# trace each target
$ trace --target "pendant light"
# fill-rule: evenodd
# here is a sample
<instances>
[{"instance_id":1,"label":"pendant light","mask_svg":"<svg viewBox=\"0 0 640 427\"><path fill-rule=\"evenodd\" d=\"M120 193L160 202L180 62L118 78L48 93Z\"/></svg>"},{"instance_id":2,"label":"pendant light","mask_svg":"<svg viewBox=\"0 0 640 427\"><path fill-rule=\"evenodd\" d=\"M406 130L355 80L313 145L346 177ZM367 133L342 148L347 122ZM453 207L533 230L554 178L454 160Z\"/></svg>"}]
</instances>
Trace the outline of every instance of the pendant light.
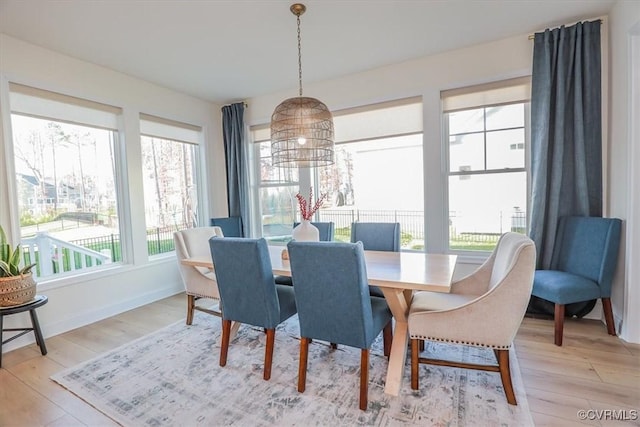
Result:
<instances>
[{"instance_id":1,"label":"pendant light","mask_svg":"<svg viewBox=\"0 0 640 427\"><path fill-rule=\"evenodd\" d=\"M285 100L276 107L271 117L271 143L272 165L282 167L313 167L330 165L334 163L334 130L332 114L324 103L317 99L303 96L302 79L300 17L306 10L305 5L297 3L291 6L290 10L297 18L298 60L299 96Z\"/></svg>"}]
</instances>

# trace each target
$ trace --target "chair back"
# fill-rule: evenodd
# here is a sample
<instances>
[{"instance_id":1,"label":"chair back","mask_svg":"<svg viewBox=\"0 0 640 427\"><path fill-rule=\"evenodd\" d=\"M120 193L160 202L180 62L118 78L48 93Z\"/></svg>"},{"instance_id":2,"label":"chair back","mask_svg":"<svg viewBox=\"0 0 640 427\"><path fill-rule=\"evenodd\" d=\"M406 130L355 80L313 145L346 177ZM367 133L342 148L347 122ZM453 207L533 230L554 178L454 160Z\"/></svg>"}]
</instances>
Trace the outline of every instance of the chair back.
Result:
<instances>
[{"instance_id":1,"label":"chair back","mask_svg":"<svg viewBox=\"0 0 640 427\"><path fill-rule=\"evenodd\" d=\"M174 242L176 254L179 261L187 258L196 257L206 257L210 256L209 244L208 242L211 237L224 237L222 229L217 226L210 226L208 227L198 227L186 229L174 232ZM189 276L194 272L204 275L210 270L202 267L195 267L183 265L179 262L180 272L186 287L188 286Z\"/></svg>"},{"instance_id":2,"label":"chair back","mask_svg":"<svg viewBox=\"0 0 640 427\"><path fill-rule=\"evenodd\" d=\"M551 269L567 272L587 278L597 283L601 290L602 297L611 297L611 285L617 262L621 230L621 220L616 218L566 216L560 219L551 264Z\"/></svg>"},{"instance_id":3,"label":"chair back","mask_svg":"<svg viewBox=\"0 0 640 427\"><path fill-rule=\"evenodd\" d=\"M502 283L508 275L513 274L514 270L519 274L524 276L522 282L528 289L525 293L530 295L535 269L535 245L532 240L523 234L512 232L507 232L500 237L493 254L493 263L488 290L490 290ZM533 250L533 257L530 255Z\"/></svg>"},{"instance_id":4,"label":"chair back","mask_svg":"<svg viewBox=\"0 0 640 427\"><path fill-rule=\"evenodd\" d=\"M373 318L362 243L320 242L299 242L293 241L288 243L288 249L294 285L296 303L302 337L312 337L334 343L342 344L367 350L375 337L372 332Z\"/></svg>"},{"instance_id":5,"label":"chair back","mask_svg":"<svg viewBox=\"0 0 640 427\"><path fill-rule=\"evenodd\" d=\"M351 228L351 243L361 241L365 250L400 252L400 223L377 223L353 222Z\"/></svg>"},{"instance_id":6,"label":"chair back","mask_svg":"<svg viewBox=\"0 0 640 427\"><path fill-rule=\"evenodd\" d=\"M528 237L522 234L513 232L507 232L501 236L494 251L494 258L488 291L482 298L489 298L493 300L490 311L485 315L501 319L494 327L487 331L487 335L482 342L492 342L508 345L512 342L525 314L531 295L536 264L536 252L534 242Z\"/></svg>"},{"instance_id":7,"label":"chair back","mask_svg":"<svg viewBox=\"0 0 640 427\"><path fill-rule=\"evenodd\" d=\"M209 240L210 251L216 274L220 296L223 316L223 320L231 320L266 328L275 328L280 322L280 307L274 281L267 243L264 238L255 239L241 238L218 238L214 237Z\"/></svg>"},{"instance_id":8,"label":"chair back","mask_svg":"<svg viewBox=\"0 0 640 427\"><path fill-rule=\"evenodd\" d=\"M317 228L319 232L319 237L320 241L334 241L335 227L334 222L310 222ZM294 222L294 228L301 223L298 222Z\"/></svg>"},{"instance_id":9,"label":"chair back","mask_svg":"<svg viewBox=\"0 0 640 427\"><path fill-rule=\"evenodd\" d=\"M244 237L241 217L237 216L232 217L210 218L210 225L215 226L219 226L223 232L226 237Z\"/></svg>"}]
</instances>

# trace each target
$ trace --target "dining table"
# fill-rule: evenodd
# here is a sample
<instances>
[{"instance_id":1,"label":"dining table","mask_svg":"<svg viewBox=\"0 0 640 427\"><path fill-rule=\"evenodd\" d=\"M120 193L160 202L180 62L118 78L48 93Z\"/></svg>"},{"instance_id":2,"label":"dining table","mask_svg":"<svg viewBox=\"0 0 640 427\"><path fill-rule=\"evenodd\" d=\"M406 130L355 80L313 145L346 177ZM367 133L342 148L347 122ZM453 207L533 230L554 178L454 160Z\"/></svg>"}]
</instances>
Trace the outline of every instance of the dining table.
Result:
<instances>
[{"instance_id":1,"label":"dining table","mask_svg":"<svg viewBox=\"0 0 640 427\"><path fill-rule=\"evenodd\" d=\"M378 286L382 291L395 321L392 345L388 365L385 387L385 393L397 397L402 384L409 340L408 329L409 308L413 293L417 291L450 292L457 256L448 254L437 254L413 251L390 252L364 250L367 275L370 286ZM292 276L286 248L282 246L270 245L269 252L274 275ZM181 260L182 264L214 269L211 257L194 257ZM233 330L237 331L238 323Z\"/></svg>"}]
</instances>

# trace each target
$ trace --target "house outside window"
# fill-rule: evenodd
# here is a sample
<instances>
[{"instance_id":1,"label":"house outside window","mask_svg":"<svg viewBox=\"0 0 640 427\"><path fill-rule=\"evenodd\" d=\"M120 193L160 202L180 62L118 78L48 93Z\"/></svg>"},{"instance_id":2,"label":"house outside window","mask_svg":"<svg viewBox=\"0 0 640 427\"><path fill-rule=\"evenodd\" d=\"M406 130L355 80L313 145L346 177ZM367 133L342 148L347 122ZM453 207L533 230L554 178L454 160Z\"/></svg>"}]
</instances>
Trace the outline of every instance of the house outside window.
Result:
<instances>
[{"instance_id":1,"label":"house outside window","mask_svg":"<svg viewBox=\"0 0 640 427\"><path fill-rule=\"evenodd\" d=\"M198 145L201 138L201 129L198 127L144 114L140 118L143 182L145 206L145 220L147 231L147 247L149 256L174 251L173 235L175 231L198 226L198 190L197 181Z\"/></svg>"},{"instance_id":2,"label":"house outside window","mask_svg":"<svg viewBox=\"0 0 640 427\"><path fill-rule=\"evenodd\" d=\"M123 260L119 239L120 233L118 186L115 173L118 162L118 144L117 117L121 113L118 108L12 83L10 87L11 115L16 192L20 222L21 243L24 264L36 263L35 275L43 278L80 273Z\"/></svg>"},{"instance_id":3,"label":"house outside window","mask_svg":"<svg viewBox=\"0 0 640 427\"><path fill-rule=\"evenodd\" d=\"M475 251L491 251L502 233L510 231L527 233L527 224L529 128L529 78L521 78L470 88L442 92L444 116L448 212L448 246L450 250Z\"/></svg>"}]
</instances>

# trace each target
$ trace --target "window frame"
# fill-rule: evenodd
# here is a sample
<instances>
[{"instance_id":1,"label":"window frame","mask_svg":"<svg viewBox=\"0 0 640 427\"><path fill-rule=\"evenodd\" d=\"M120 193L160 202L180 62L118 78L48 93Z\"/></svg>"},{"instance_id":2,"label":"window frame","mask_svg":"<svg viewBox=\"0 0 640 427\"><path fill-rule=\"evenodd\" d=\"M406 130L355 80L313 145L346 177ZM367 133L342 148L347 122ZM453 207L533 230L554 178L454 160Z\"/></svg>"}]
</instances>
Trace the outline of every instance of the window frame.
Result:
<instances>
[{"instance_id":1,"label":"window frame","mask_svg":"<svg viewBox=\"0 0 640 427\"><path fill-rule=\"evenodd\" d=\"M471 250L451 249L450 244L450 236L449 229L450 215L449 206L450 196L449 179L453 176L493 175L525 172L525 182L527 206L525 210L526 220L525 226L528 230L530 218L530 194L531 168L530 155L531 151L530 142L531 129L530 124L530 99L523 100L521 99L508 102L489 103L446 112L443 104L441 112L442 136L441 140L442 160L441 184L443 191L443 214L441 226L443 231L443 240L441 244L444 252L458 255L461 262L466 263L480 263L490 255L492 251L486 250ZM523 167L511 168L507 167L498 169L487 169L487 155L486 151L487 141L487 133L520 128L514 127L486 130L486 108L515 104L523 104L524 124L524 162ZM449 114L453 112L471 110L484 108L483 116L484 162L485 168L481 170L455 171L450 171L450 149ZM462 88L467 94L481 93L484 88L500 88L503 83L506 87L511 80L500 82L494 82L487 85L480 85L477 91Z\"/></svg>"},{"instance_id":2,"label":"window frame","mask_svg":"<svg viewBox=\"0 0 640 427\"><path fill-rule=\"evenodd\" d=\"M139 134L140 140L141 162L142 160L142 137L149 138L152 145L154 139L189 145L194 156L192 160L193 165L192 176L195 187L195 196L197 205L194 211L196 215L196 226L202 226L205 219L203 204L203 197L204 193L202 176L202 153L203 129L199 126L189 124L144 113L139 113L140 130ZM175 247L173 250L150 255L147 249L147 255L150 260L160 259L166 257L174 256L175 252ZM146 222L147 209L145 203L145 230L148 232L149 226Z\"/></svg>"}]
</instances>

